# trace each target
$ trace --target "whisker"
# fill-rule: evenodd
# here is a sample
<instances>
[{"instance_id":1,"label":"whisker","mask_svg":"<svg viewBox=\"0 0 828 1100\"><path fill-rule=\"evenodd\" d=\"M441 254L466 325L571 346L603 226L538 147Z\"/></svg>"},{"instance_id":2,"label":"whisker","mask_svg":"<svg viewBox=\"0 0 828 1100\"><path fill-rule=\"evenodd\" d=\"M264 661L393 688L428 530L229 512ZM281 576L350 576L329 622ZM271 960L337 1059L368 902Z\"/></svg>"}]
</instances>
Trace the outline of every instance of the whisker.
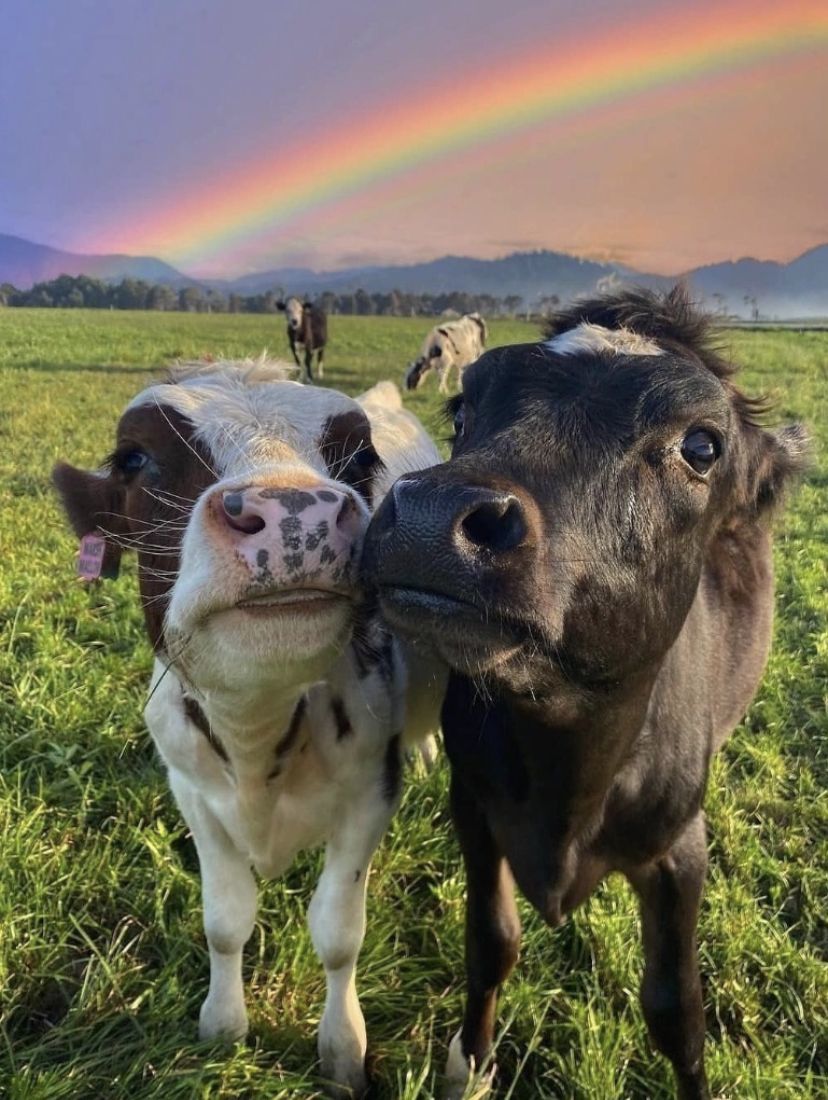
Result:
<instances>
[{"instance_id":1,"label":"whisker","mask_svg":"<svg viewBox=\"0 0 828 1100\"><path fill-rule=\"evenodd\" d=\"M197 450L183 435L175 426L165 411L157 395L153 393L154 400L157 408L169 426L185 445L214 478L218 478L218 473L207 463L203 457Z\"/></svg>"}]
</instances>

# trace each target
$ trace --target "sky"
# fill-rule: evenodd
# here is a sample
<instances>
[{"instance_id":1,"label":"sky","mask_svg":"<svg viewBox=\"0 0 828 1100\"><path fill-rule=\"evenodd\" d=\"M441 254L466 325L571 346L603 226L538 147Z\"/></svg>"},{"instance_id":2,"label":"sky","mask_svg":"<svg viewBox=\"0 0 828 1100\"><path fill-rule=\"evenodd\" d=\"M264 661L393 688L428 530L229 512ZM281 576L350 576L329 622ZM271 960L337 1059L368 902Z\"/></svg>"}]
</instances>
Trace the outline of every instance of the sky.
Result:
<instances>
[{"instance_id":1,"label":"sky","mask_svg":"<svg viewBox=\"0 0 828 1100\"><path fill-rule=\"evenodd\" d=\"M452 253L490 258L545 247L665 274L744 255L784 261L828 240L828 8L826 0L476 0L313 0L71 0L4 0L0 30L0 230L72 251L153 254L196 276L226 276L290 265L324 270L376 263L409 263Z\"/></svg>"}]
</instances>

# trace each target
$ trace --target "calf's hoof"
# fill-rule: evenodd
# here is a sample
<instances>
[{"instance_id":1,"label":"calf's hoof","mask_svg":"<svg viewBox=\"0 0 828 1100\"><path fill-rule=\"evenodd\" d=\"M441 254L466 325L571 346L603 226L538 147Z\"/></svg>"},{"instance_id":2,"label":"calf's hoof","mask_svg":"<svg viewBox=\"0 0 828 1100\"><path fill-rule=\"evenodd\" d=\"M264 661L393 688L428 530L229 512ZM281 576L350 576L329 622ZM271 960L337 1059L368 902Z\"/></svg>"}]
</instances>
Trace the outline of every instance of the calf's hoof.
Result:
<instances>
[{"instance_id":1,"label":"calf's hoof","mask_svg":"<svg viewBox=\"0 0 828 1100\"><path fill-rule=\"evenodd\" d=\"M321 1075L325 1081L324 1088L325 1094L333 1100L359 1100L366 1095L368 1083L363 1061L345 1064L342 1059L334 1059L330 1060L323 1058L321 1066Z\"/></svg>"},{"instance_id":2,"label":"calf's hoof","mask_svg":"<svg viewBox=\"0 0 828 1100\"><path fill-rule=\"evenodd\" d=\"M467 1058L462 1051L461 1033L459 1030L451 1041L446 1065L444 1085L440 1100L463 1100L468 1097L477 1100L487 1095L491 1090L496 1068L494 1064L483 1074L476 1075L474 1057Z\"/></svg>"},{"instance_id":3,"label":"calf's hoof","mask_svg":"<svg viewBox=\"0 0 828 1100\"><path fill-rule=\"evenodd\" d=\"M689 1073L676 1072L676 1090L677 1100L711 1100L711 1094L703 1066L699 1066Z\"/></svg>"},{"instance_id":4,"label":"calf's hoof","mask_svg":"<svg viewBox=\"0 0 828 1100\"><path fill-rule=\"evenodd\" d=\"M199 1021L199 1039L204 1040L224 1039L228 1041L234 1041L242 1039L246 1036L248 1029L248 1018L244 1005L236 1005L213 1001L208 997L201 1006Z\"/></svg>"}]
</instances>

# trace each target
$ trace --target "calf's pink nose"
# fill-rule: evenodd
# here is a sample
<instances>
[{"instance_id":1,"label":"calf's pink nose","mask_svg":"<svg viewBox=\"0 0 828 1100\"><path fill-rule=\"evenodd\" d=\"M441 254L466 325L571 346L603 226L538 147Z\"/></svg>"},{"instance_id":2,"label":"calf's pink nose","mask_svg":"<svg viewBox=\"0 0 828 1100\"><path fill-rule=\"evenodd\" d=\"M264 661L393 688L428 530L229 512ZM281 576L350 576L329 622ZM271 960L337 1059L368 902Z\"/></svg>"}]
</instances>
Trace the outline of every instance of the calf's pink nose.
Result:
<instances>
[{"instance_id":1,"label":"calf's pink nose","mask_svg":"<svg viewBox=\"0 0 828 1100\"><path fill-rule=\"evenodd\" d=\"M248 565L255 583L282 584L288 585L315 581L345 581L363 525L361 514L349 494L329 488L309 489L249 486L243 489L220 491L214 499L214 513L222 521L223 537L232 543L238 557Z\"/></svg>"}]
</instances>

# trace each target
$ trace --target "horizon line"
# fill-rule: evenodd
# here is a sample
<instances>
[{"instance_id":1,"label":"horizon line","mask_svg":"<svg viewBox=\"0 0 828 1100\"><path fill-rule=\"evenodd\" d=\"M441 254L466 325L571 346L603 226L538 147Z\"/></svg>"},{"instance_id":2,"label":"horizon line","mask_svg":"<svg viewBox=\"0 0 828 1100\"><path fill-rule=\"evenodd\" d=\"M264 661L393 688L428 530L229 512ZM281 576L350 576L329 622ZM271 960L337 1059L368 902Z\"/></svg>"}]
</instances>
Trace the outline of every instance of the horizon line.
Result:
<instances>
[{"instance_id":1,"label":"horizon line","mask_svg":"<svg viewBox=\"0 0 828 1100\"><path fill-rule=\"evenodd\" d=\"M421 266L449 259L471 261L481 263L494 263L516 256L544 253L565 256L571 259L607 267L622 268L637 275L679 279L704 267L745 262L768 263L786 266L817 249L828 246L827 239L795 253L786 259L772 259L750 254L707 260L692 267L667 271L639 268L633 263L617 259L605 258L541 244L532 248L516 248L491 257L485 257L462 253L438 253L427 259L383 261L379 260L356 264L318 268L300 263L274 261L272 266L223 275L192 275L161 254L122 252L79 252L74 249L34 240L16 233L0 230L0 237L14 238L27 244L78 257L92 258L123 257L134 260L151 260L165 264L186 278L202 282L231 282L239 279L263 275L282 269L293 269L307 272L313 276L340 275L346 272L384 268L401 268Z\"/></svg>"}]
</instances>

